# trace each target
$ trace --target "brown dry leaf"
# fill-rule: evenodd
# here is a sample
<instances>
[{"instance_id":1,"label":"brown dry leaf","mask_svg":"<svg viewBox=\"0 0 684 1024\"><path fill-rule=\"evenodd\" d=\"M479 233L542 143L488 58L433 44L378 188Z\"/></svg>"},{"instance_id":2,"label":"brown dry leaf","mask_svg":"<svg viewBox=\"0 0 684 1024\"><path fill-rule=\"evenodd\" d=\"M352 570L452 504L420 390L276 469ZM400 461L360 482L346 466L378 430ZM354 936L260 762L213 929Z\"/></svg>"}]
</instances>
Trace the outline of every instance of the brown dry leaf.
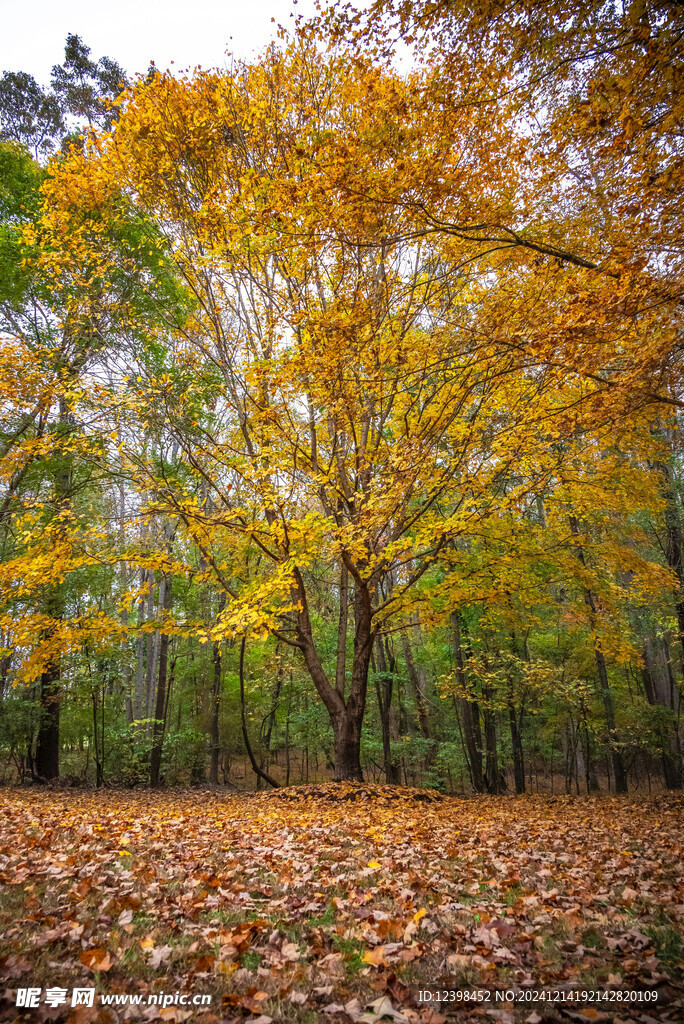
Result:
<instances>
[{"instance_id":1,"label":"brown dry leaf","mask_svg":"<svg viewBox=\"0 0 684 1024\"><path fill-rule=\"evenodd\" d=\"M391 1018L399 1024L408 1024L408 1019L405 1014L395 1008L388 996L383 996L367 1006L367 1012L359 1020L365 1024L373 1024L385 1017Z\"/></svg>"},{"instance_id":2,"label":"brown dry leaf","mask_svg":"<svg viewBox=\"0 0 684 1024\"><path fill-rule=\"evenodd\" d=\"M179 1006L175 1007L159 1008L159 1015L162 1020L174 1022L174 1024L180 1024L193 1016L193 1011L185 1009Z\"/></svg>"},{"instance_id":3,"label":"brown dry leaf","mask_svg":"<svg viewBox=\"0 0 684 1024\"><path fill-rule=\"evenodd\" d=\"M428 1007L420 1011L420 1018L421 1024L445 1024L447 1018L432 1007Z\"/></svg>"},{"instance_id":4,"label":"brown dry leaf","mask_svg":"<svg viewBox=\"0 0 684 1024\"><path fill-rule=\"evenodd\" d=\"M80 962L93 971L105 972L111 969L112 961L108 952L103 948L98 948L83 951L79 956Z\"/></svg>"},{"instance_id":5,"label":"brown dry leaf","mask_svg":"<svg viewBox=\"0 0 684 1024\"><path fill-rule=\"evenodd\" d=\"M155 970L168 961L173 951L172 947L169 945L165 945L160 947L154 947L149 950L148 961L151 968Z\"/></svg>"}]
</instances>

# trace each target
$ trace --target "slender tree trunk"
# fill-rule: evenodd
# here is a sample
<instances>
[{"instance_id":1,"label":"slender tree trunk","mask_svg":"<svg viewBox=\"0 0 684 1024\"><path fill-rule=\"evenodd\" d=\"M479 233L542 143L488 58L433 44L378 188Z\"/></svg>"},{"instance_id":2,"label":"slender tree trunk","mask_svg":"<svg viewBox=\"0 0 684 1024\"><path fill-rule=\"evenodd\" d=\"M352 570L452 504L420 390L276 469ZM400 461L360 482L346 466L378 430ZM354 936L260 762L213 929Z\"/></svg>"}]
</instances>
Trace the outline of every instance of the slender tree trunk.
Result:
<instances>
[{"instance_id":1,"label":"slender tree trunk","mask_svg":"<svg viewBox=\"0 0 684 1024\"><path fill-rule=\"evenodd\" d=\"M616 793L623 794L628 792L627 777L621 753L616 746L619 741L616 725L612 694L608 680L607 670L604 655L600 649L595 648L596 661L599 677L606 724L610 741L610 750ZM591 606L594 610L592 595L588 591L588 596L592 601Z\"/></svg>"},{"instance_id":2,"label":"slender tree trunk","mask_svg":"<svg viewBox=\"0 0 684 1024\"><path fill-rule=\"evenodd\" d=\"M146 635L146 666L145 687L143 699L143 717L148 721L152 718L154 703L154 692L156 664L156 635L149 632ZM150 570L147 574L148 591L147 604L147 618L150 622L155 618L154 597L154 573Z\"/></svg>"},{"instance_id":3,"label":"slender tree trunk","mask_svg":"<svg viewBox=\"0 0 684 1024\"><path fill-rule=\"evenodd\" d=\"M598 793L600 788L593 755L591 739L588 724L588 716L586 704L584 698L581 698L579 707L580 713L581 730L584 741L585 780L588 795L592 793Z\"/></svg>"},{"instance_id":4,"label":"slender tree trunk","mask_svg":"<svg viewBox=\"0 0 684 1024\"><path fill-rule=\"evenodd\" d=\"M512 701L513 700L509 700L508 707L514 770L515 790L519 796L525 792L524 757L521 737L520 724L518 720L517 711Z\"/></svg>"},{"instance_id":5,"label":"slender tree trunk","mask_svg":"<svg viewBox=\"0 0 684 1024\"><path fill-rule=\"evenodd\" d=\"M221 685L222 666L220 641L216 640L213 645L213 655L212 659L213 667L212 702L210 725L210 761L209 782L213 785L219 785L219 775L220 742L219 729Z\"/></svg>"},{"instance_id":6,"label":"slender tree trunk","mask_svg":"<svg viewBox=\"0 0 684 1024\"><path fill-rule=\"evenodd\" d=\"M40 703L40 713L35 762L37 775L47 780L57 779L59 775L60 725L61 671L59 657L49 659L40 677L39 689ZM48 598L46 610L49 617L56 623L63 618L65 606L64 597L61 586L57 585Z\"/></svg>"},{"instance_id":7,"label":"slender tree trunk","mask_svg":"<svg viewBox=\"0 0 684 1024\"><path fill-rule=\"evenodd\" d=\"M289 731L290 723L292 699L292 687L293 685L292 672L290 672L288 702L286 716L285 741L286 763L286 774L285 787L289 786L290 782L291 763L290 758L290 735Z\"/></svg>"},{"instance_id":8,"label":"slender tree trunk","mask_svg":"<svg viewBox=\"0 0 684 1024\"><path fill-rule=\"evenodd\" d=\"M140 721L144 714L144 672L145 650L145 636L140 628L145 620L145 598L141 596L138 605L138 631L136 639L136 671L133 704L133 715L135 721ZM146 570L140 570L140 586L144 585L146 577Z\"/></svg>"},{"instance_id":9,"label":"slender tree trunk","mask_svg":"<svg viewBox=\"0 0 684 1024\"><path fill-rule=\"evenodd\" d=\"M424 670L415 662L411 642L407 630L402 628L401 633L402 646L409 676L415 696L418 713L420 732L424 739L429 743L432 738L426 698L426 687L427 683Z\"/></svg>"},{"instance_id":10,"label":"slender tree trunk","mask_svg":"<svg viewBox=\"0 0 684 1024\"><path fill-rule=\"evenodd\" d=\"M380 714L383 744L384 769L387 785L397 785L400 781L399 766L393 762L391 749L392 729L392 704L394 677L394 657L389 662L382 637L377 637L376 644L378 674L376 678L376 689Z\"/></svg>"},{"instance_id":11,"label":"slender tree trunk","mask_svg":"<svg viewBox=\"0 0 684 1024\"><path fill-rule=\"evenodd\" d=\"M573 726L574 730L573 740L575 757L575 766L576 794L580 796L580 779L586 776L586 769L584 759L584 751L581 739L580 725L578 721L577 726Z\"/></svg>"},{"instance_id":12,"label":"slender tree trunk","mask_svg":"<svg viewBox=\"0 0 684 1024\"><path fill-rule=\"evenodd\" d=\"M59 760L61 669L58 655L50 659L41 676L40 687L41 718L38 735L36 754L36 769L39 776L49 780L59 778ZM54 499L56 508L60 512L70 505L73 480L71 456L60 452L56 455L57 465L54 484ZM65 600L63 585L53 583L53 590L48 598L46 612L55 623L60 622L64 616ZM74 431L73 418L65 399L60 397L59 410L58 436L65 438Z\"/></svg>"},{"instance_id":13,"label":"slender tree trunk","mask_svg":"<svg viewBox=\"0 0 684 1024\"><path fill-rule=\"evenodd\" d=\"M128 649L124 654L124 661L122 667L122 687L124 692L126 720L129 730L134 720L134 710L132 688L132 667L130 661L130 655ZM121 624L127 632L128 622L128 610L122 610L121 615Z\"/></svg>"},{"instance_id":14,"label":"slender tree trunk","mask_svg":"<svg viewBox=\"0 0 684 1024\"><path fill-rule=\"evenodd\" d=\"M485 706L484 713L486 764L485 779L487 791L494 794L505 792L506 786L499 769L495 711ZM488 692L483 695L485 699L491 698Z\"/></svg>"},{"instance_id":15,"label":"slender tree trunk","mask_svg":"<svg viewBox=\"0 0 684 1024\"><path fill-rule=\"evenodd\" d=\"M169 634L161 631L159 646L159 671L152 739L152 746L150 760L150 783L153 788L158 788L160 784L160 773L165 725L167 669L169 638ZM172 596L171 579L165 577L160 585L160 590L163 589L163 610L166 614L171 610Z\"/></svg>"},{"instance_id":16,"label":"slender tree trunk","mask_svg":"<svg viewBox=\"0 0 684 1024\"><path fill-rule=\"evenodd\" d=\"M260 767L270 772L271 742L272 733L275 722L277 708L282 686L283 674L282 663L279 663L278 670L272 694L270 711L262 723L263 745L264 754L260 762ZM276 646L276 656L279 650Z\"/></svg>"},{"instance_id":17,"label":"slender tree trunk","mask_svg":"<svg viewBox=\"0 0 684 1024\"><path fill-rule=\"evenodd\" d=\"M684 539L682 531L681 515L678 498L673 483L670 467L666 462L657 461L652 464L661 476L663 495L666 499L665 518L666 538L665 553L668 564L676 575L679 585L675 600L675 609L678 626L678 639L680 646L680 662L684 676Z\"/></svg>"},{"instance_id":18,"label":"slender tree trunk","mask_svg":"<svg viewBox=\"0 0 684 1024\"><path fill-rule=\"evenodd\" d=\"M521 796L525 791L524 752L522 742L522 726L524 711L524 699L519 697L520 709L516 705L516 697L513 678L509 675L508 684L508 695L507 704L513 761L515 793ZM510 636L513 652L524 661L529 661L529 657L525 635L519 640L514 629L511 629ZM507 601L512 610L511 594L507 594Z\"/></svg>"},{"instance_id":19,"label":"slender tree trunk","mask_svg":"<svg viewBox=\"0 0 684 1024\"><path fill-rule=\"evenodd\" d=\"M132 669L128 642L126 641L122 651L121 679L124 696L127 725L129 729L134 719L134 710L132 690ZM121 481L118 488L119 494L119 541L122 551L125 550L126 539L125 534L125 522L126 514L124 485ZM121 582L122 594L127 592L129 581L129 567L127 562L123 561L121 565ZM126 638L128 631L128 611L127 607L122 607L120 613L120 619Z\"/></svg>"},{"instance_id":20,"label":"slender tree trunk","mask_svg":"<svg viewBox=\"0 0 684 1024\"><path fill-rule=\"evenodd\" d=\"M586 587L585 592L585 601L590 611L590 624L594 638L594 650L606 725L608 733L610 746L610 754L615 782L616 793L623 794L628 792L627 777L621 753L618 747L619 737L617 732L613 700L609 682L605 658L596 638L597 611L592 591ZM571 515L570 520L571 533L576 536L580 533L576 517ZM578 558L582 565L586 567L586 561L582 547L578 544L577 551Z\"/></svg>"},{"instance_id":21,"label":"slender tree trunk","mask_svg":"<svg viewBox=\"0 0 684 1024\"><path fill-rule=\"evenodd\" d=\"M100 746L98 738L97 694L96 688L92 688L91 693L93 712L93 723L94 755L96 767L96 788L100 788L103 783L103 773Z\"/></svg>"},{"instance_id":22,"label":"slender tree trunk","mask_svg":"<svg viewBox=\"0 0 684 1024\"><path fill-rule=\"evenodd\" d=\"M148 668L147 683L147 718L156 717L155 706L155 682L157 675L160 658L161 647L163 640L161 631L157 628L153 639L151 663ZM163 575L159 585L158 603L155 617L160 618L162 610L166 607L166 591L171 582Z\"/></svg>"},{"instance_id":23,"label":"slender tree trunk","mask_svg":"<svg viewBox=\"0 0 684 1024\"><path fill-rule=\"evenodd\" d=\"M8 676L12 660L12 654L9 653L0 658L0 698L1 700L7 687ZM2 645L7 647L7 634L4 634L2 641Z\"/></svg>"},{"instance_id":24,"label":"slender tree trunk","mask_svg":"<svg viewBox=\"0 0 684 1024\"><path fill-rule=\"evenodd\" d=\"M459 688L462 695L459 699L459 705L463 726L463 731L473 788L478 793L484 793L486 789L482 764L482 739L480 727L479 707L465 673L461 632L461 613L456 610L451 613L452 639L453 651Z\"/></svg>"},{"instance_id":25,"label":"slender tree trunk","mask_svg":"<svg viewBox=\"0 0 684 1024\"><path fill-rule=\"evenodd\" d=\"M642 678L647 699L651 706L658 705L665 707L674 712L672 695L675 689L669 660L663 657L662 651L655 651L653 643L649 636L644 642ZM674 790L682 788L682 755L676 717L671 728L659 727L658 734L665 785L669 789Z\"/></svg>"},{"instance_id":26,"label":"slender tree trunk","mask_svg":"<svg viewBox=\"0 0 684 1024\"><path fill-rule=\"evenodd\" d=\"M279 788L279 783L272 778L269 774L261 769L257 762L253 752L249 738L247 727L245 705L244 676L244 660L246 641L243 636L241 643L239 662L240 695L241 717L241 722L244 742L249 759L253 770L257 777L265 781L274 788Z\"/></svg>"},{"instance_id":27,"label":"slender tree trunk","mask_svg":"<svg viewBox=\"0 0 684 1024\"><path fill-rule=\"evenodd\" d=\"M40 677L40 723L38 732L35 763L36 774L40 777L49 780L57 779L59 775L60 695L60 669L59 664L50 663Z\"/></svg>"},{"instance_id":28,"label":"slender tree trunk","mask_svg":"<svg viewBox=\"0 0 684 1024\"><path fill-rule=\"evenodd\" d=\"M210 728L210 784L219 785L219 777L220 739L219 730L221 695L222 667L221 646L220 641L216 640L213 646L213 673L212 702ZM218 603L218 615L224 610L226 599L225 592L220 593Z\"/></svg>"}]
</instances>

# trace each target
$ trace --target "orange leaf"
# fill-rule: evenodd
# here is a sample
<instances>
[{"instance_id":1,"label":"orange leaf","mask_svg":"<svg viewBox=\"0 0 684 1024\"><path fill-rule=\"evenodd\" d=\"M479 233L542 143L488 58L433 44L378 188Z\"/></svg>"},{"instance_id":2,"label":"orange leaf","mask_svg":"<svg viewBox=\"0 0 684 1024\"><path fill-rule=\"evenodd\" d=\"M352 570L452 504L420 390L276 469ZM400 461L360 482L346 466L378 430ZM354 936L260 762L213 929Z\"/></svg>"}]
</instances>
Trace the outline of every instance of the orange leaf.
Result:
<instances>
[{"instance_id":1,"label":"orange leaf","mask_svg":"<svg viewBox=\"0 0 684 1024\"><path fill-rule=\"evenodd\" d=\"M367 963L373 966L381 966L386 965L385 954L385 945L380 945L372 949L367 950L363 957L363 962Z\"/></svg>"}]
</instances>

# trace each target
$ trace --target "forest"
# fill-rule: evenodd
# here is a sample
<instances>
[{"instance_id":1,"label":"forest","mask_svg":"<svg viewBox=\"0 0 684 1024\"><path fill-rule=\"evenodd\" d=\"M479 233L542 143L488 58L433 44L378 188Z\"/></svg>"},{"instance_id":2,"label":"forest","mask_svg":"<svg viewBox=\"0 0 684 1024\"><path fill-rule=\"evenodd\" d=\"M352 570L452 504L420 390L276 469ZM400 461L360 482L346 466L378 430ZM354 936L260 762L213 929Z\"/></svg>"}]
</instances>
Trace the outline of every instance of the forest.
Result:
<instances>
[{"instance_id":1,"label":"forest","mask_svg":"<svg viewBox=\"0 0 684 1024\"><path fill-rule=\"evenodd\" d=\"M95 787L209 785L242 789L345 780L427 787L446 794L648 792L682 787L681 696L684 673L684 529L682 515L683 12L675 2L518 3L438 4L379 0L360 13L337 5L229 72L149 70L132 78L73 34L46 87L24 72L5 72L0 82L0 474L0 774L5 783L60 781Z\"/></svg>"},{"instance_id":2,"label":"forest","mask_svg":"<svg viewBox=\"0 0 684 1024\"><path fill-rule=\"evenodd\" d=\"M148 1024L473 1024L676 1024L684 1019L684 867L682 721L684 647L684 6L671 0L373 0L361 9L322 1L315 15L294 17L254 59L225 61L228 69L128 71L72 32L47 84L20 70L0 76L0 1017L18 1024Z\"/></svg>"}]
</instances>

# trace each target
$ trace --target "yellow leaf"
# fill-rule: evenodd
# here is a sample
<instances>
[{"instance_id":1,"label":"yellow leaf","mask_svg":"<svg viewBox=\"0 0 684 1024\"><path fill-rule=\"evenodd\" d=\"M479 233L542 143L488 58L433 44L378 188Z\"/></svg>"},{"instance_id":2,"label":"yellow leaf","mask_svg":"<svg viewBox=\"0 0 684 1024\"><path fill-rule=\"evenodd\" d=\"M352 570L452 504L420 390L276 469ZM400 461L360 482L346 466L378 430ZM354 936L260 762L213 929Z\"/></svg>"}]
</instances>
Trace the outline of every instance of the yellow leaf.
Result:
<instances>
[{"instance_id":1,"label":"yellow leaf","mask_svg":"<svg viewBox=\"0 0 684 1024\"><path fill-rule=\"evenodd\" d=\"M367 963L373 966L380 966L385 964L385 945L380 945L371 950L367 950L363 957L363 962Z\"/></svg>"}]
</instances>

